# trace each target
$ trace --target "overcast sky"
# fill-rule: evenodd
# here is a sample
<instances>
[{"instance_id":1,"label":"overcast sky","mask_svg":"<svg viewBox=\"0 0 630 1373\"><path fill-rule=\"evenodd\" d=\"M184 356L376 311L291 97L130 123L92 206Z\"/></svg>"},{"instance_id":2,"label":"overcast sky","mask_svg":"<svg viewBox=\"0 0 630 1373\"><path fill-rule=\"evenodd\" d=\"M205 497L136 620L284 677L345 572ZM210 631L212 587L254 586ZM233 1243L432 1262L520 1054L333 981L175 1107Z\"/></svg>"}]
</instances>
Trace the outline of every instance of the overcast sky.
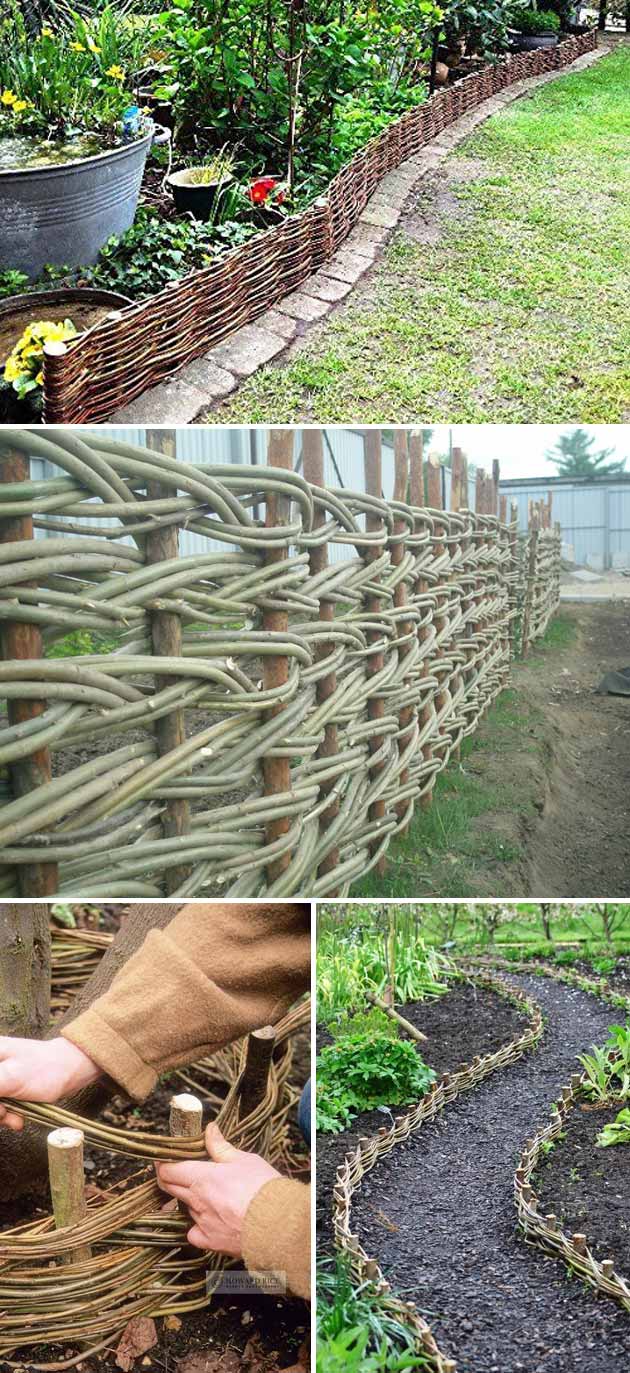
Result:
<instances>
[{"instance_id":1,"label":"overcast sky","mask_svg":"<svg viewBox=\"0 0 630 1373\"><path fill-rule=\"evenodd\" d=\"M461 447L473 464L490 470L494 457L500 460L502 478L520 478L557 475L557 469L545 459L546 451L554 447L559 434L577 426L561 425L536 425L497 424L493 425L452 425L452 444ZM614 448L616 459L627 458L630 473L630 425L582 425L595 436L596 452L603 448ZM435 426L430 448L439 453L447 453L449 446L449 429L445 426Z\"/></svg>"}]
</instances>

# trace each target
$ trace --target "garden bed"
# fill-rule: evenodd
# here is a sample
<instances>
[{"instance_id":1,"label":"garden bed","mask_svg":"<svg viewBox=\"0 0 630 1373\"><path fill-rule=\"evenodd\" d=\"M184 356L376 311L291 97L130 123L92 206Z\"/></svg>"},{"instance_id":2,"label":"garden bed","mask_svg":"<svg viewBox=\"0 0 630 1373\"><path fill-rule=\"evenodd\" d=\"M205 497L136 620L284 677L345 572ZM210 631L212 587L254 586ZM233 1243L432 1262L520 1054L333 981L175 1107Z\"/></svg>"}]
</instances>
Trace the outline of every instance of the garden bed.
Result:
<instances>
[{"instance_id":1,"label":"garden bed","mask_svg":"<svg viewBox=\"0 0 630 1373\"><path fill-rule=\"evenodd\" d=\"M542 1262L540 1254L515 1238L512 1174L519 1149L575 1067L577 1054L603 1041L615 1012L586 993L542 977L510 976L509 980L541 1003L546 1022L545 1036L535 1053L510 1064L449 1105L446 1112L394 1147L352 1197L351 1226L364 1250L373 1255L396 1293L422 1310L439 1344L468 1373L563 1373L574 1365L595 1373L603 1367L625 1366L630 1349L630 1332L627 1315L612 1302L598 1301L579 1282L569 1282L562 1268Z\"/></svg>"},{"instance_id":2,"label":"garden bed","mask_svg":"<svg viewBox=\"0 0 630 1373\"><path fill-rule=\"evenodd\" d=\"M445 996L395 1007L401 1014L427 1036L428 1042L420 1047L423 1058L439 1075L452 1071L476 1055L494 1052L522 1032L527 1022L522 1012L495 992L466 983L457 983ZM318 1252L322 1254L332 1249L332 1194L336 1172L346 1154L357 1146L360 1137L374 1134L380 1127L391 1123L389 1117L378 1109L358 1116L351 1129L337 1135L319 1135L317 1147L317 1208ZM318 1037L318 1050L326 1043L332 1042L326 1031L320 1030ZM393 1115L399 1115L405 1108L393 1107Z\"/></svg>"},{"instance_id":3,"label":"garden bed","mask_svg":"<svg viewBox=\"0 0 630 1373\"><path fill-rule=\"evenodd\" d=\"M564 1122L564 1134L540 1163L534 1181L543 1214L554 1213L566 1234L585 1233L589 1247L599 1261L614 1258L616 1270L626 1276L630 1274L630 1219L627 1202L627 1183L630 1158L627 1146L597 1147L596 1140L605 1125L615 1120L622 1103L613 1106L577 1100Z\"/></svg>"},{"instance_id":4,"label":"garden bed","mask_svg":"<svg viewBox=\"0 0 630 1373\"><path fill-rule=\"evenodd\" d=\"M326 192L307 208L148 299L123 310L118 318L105 320L70 343L59 345L44 357L44 421L50 423L103 422L117 409L203 354L293 290L333 255L354 227L382 177L416 153L459 116L513 82L564 67L597 45L597 33L593 31L566 39L555 48L517 54L473 72L400 117L370 141L333 179Z\"/></svg>"}]
</instances>

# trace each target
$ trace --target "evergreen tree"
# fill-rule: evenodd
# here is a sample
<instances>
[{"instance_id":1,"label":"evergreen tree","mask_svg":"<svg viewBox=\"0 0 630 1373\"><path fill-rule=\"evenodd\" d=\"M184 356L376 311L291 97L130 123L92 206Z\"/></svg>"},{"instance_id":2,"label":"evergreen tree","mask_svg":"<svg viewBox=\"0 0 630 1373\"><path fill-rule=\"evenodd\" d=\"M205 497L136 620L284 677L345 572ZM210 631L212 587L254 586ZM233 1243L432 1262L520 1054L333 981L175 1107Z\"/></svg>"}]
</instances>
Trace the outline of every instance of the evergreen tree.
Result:
<instances>
[{"instance_id":1,"label":"evergreen tree","mask_svg":"<svg viewBox=\"0 0 630 1373\"><path fill-rule=\"evenodd\" d=\"M625 470L625 459L612 461L607 461L615 451L614 448L594 450L595 438L582 428L576 428L560 435L554 449L547 452L546 459L556 465L560 476L582 478L587 477L616 476Z\"/></svg>"}]
</instances>

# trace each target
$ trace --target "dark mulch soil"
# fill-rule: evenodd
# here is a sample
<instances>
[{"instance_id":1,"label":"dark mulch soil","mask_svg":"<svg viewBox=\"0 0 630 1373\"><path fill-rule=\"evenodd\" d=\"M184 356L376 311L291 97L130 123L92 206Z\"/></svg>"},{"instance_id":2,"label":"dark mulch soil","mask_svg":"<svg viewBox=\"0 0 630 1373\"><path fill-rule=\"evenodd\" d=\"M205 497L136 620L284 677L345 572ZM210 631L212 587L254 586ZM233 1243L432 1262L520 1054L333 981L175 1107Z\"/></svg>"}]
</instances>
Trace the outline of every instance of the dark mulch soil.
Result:
<instances>
[{"instance_id":1,"label":"dark mulch soil","mask_svg":"<svg viewBox=\"0 0 630 1373\"><path fill-rule=\"evenodd\" d=\"M512 1187L513 1171L524 1142L549 1116L550 1105L576 1066L576 1055L604 1040L615 1010L588 994L541 977L510 974L509 980L527 990L542 1006L547 1020L545 1037L536 1050L461 1097L375 1168L357 1192L353 1209L354 1227L366 1249L377 1256L395 1290L416 1303L426 1314L443 1349L457 1359L459 1373L568 1373L576 1367L583 1373L627 1368L630 1355L630 1323L627 1313L568 1278L562 1266L526 1244L516 1231Z\"/></svg>"},{"instance_id":2,"label":"dark mulch soil","mask_svg":"<svg viewBox=\"0 0 630 1373\"><path fill-rule=\"evenodd\" d=\"M497 1049L520 1033L526 1024L526 1017L512 1004L495 993L479 989L470 984L456 984L448 994L434 1000L411 1003L395 1008L428 1037L428 1044L421 1046L423 1058L440 1075L456 1068L473 1057ZM356 1145L360 1136L373 1134L384 1124L390 1123L389 1117L378 1110L360 1114L352 1129L337 1135L319 1135L317 1142L317 1238L319 1258L332 1250L331 1201L335 1174L346 1153ZM317 1039L318 1052L332 1037L320 1028ZM395 1106L393 1114L401 1114L405 1107Z\"/></svg>"},{"instance_id":3,"label":"dark mulch soil","mask_svg":"<svg viewBox=\"0 0 630 1373\"><path fill-rule=\"evenodd\" d=\"M541 1210L546 1214L555 1212L566 1234L585 1233L589 1247L599 1260L613 1258L619 1272L625 1276L630 1275L630 1214L628 1206L628 1179L630 1168L630 1149L623 1145L599 1148L595 1139L606 1124L615 1119L623 1103L614 1106L586 1103L576 1105L567 1118L564 1135L541 1163L537 1172L536 1189L541 1199Z\"/></svg>"}]
</instances>

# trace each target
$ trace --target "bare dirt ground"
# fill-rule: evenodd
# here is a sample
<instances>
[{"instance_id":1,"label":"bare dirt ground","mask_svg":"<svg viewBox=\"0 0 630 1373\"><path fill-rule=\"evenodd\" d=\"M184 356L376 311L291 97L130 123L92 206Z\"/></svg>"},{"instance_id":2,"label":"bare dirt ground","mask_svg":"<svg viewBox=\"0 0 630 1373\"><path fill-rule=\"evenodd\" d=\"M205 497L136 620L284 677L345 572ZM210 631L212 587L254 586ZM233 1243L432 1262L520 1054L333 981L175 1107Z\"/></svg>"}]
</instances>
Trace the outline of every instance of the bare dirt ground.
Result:
<instances>
[{"instance_id":1,"label":"bare dirt ground","mask_svg":"<svg viewBox=\"0 0 630 1373\"><path fill-rule=\"evenodd\" d=\"M509 767L514 788L534 795L534 804L529 815L504 814L485 821L508 833L521 845L520 894L535 897L625 898L630 891L630 698L598 695L596 689L605 671L630 665L630 603L622 601L593 604L563 604L562 615L572 620L576 632L572 643L545 657L543 666L532 657L514 674L518 711L531 714L530 734L538 746L493 758L491 751L485 755L484 771L491 782L493 770Z\"/></svg>"}]
</instances>

